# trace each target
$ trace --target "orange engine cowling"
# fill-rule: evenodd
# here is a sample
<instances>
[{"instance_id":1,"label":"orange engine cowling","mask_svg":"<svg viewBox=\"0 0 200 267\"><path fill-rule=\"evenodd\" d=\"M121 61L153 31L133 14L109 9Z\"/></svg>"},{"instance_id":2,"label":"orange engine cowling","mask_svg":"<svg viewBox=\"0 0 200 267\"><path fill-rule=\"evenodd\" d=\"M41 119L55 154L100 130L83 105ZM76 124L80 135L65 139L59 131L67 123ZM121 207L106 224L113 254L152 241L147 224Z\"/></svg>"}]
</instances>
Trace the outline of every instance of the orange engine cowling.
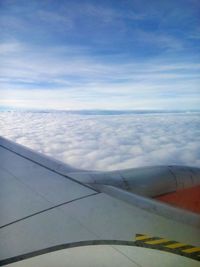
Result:
<instances>
[{"instance_id":1,"label":"orange engine cowling","mask_svg":"<svg viewBox=\"0 0 200 267\"><path fill-rule=\"evenodd\" d=\"M163 202L168 203L171 205L185 209L192 211L196 213L200 213L200 186L195 186L195 187L183 189L172 193L168 193L160 196L154 198Z\"/></svg>"}]
</instances>

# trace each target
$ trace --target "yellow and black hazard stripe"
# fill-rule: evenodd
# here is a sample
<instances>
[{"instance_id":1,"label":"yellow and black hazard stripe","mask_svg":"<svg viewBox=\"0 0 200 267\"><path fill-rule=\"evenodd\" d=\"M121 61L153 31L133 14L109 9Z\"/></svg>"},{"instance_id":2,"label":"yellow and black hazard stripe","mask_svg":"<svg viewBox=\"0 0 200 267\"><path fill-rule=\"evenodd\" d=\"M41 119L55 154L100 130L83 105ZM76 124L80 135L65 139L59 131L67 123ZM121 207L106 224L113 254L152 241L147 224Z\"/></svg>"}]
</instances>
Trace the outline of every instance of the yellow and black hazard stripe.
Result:
<instances>
[{"instance_id":1,"label":"yellow and black hazard stripe","mask_svg":"<svg viewBox=\"0 0 200 267\"><path fill-rule=\"evenodd\" d=\"M164 251L180 255L193 259L200 261L200 247L197 247L183 243L182 243L164 238L158 237L154 237L144 234L136 234L135 240L135 244L138 246L143 247Z\"/></svg>"}]
</instances>

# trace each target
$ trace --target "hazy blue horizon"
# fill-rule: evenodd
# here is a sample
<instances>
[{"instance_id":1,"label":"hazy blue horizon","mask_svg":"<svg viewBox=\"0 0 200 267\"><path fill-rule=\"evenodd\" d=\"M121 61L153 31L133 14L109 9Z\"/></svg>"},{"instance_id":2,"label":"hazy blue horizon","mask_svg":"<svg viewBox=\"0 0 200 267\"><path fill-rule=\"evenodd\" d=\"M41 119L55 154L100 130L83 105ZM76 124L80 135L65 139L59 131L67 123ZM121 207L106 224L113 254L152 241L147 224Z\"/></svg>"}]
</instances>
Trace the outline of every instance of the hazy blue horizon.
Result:
<instances>
[{"instance_id":1,"label":"hazy blue horizon","mask_svg":"<svg viewBox=\"0 0 200 267\"><path fill-rule=\"evenodd\" d=\"M173 110L167 109L127 109L129 110L123 109L86 109L68 110L62 109L64 110L50 109L46 109L22 108L10 107L0 106L0 112L7 111L25 112L44 113L66 113L88 115L119 115L126 114L124 115L133 114L148 114L171 113L199 113L200 109L171 109Z\"/></svg>"}]
</instances>

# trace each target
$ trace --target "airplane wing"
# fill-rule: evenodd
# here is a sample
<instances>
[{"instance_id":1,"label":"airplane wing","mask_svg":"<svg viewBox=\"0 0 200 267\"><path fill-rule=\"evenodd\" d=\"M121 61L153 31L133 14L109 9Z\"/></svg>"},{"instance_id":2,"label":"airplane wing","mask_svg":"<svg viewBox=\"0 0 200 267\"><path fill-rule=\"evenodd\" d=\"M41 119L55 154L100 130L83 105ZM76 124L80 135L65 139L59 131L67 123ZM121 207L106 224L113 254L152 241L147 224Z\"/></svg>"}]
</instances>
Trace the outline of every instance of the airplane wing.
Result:
<instances>
[{"instance_id":1,"label":"airplane wing","mask_svg":"<svg viewBox=\"0 0 200 267\"><path fill-rule=\"evenodd\" d=\"M169 205L171 197L177 190L191 188L199 188L200 182L200 172L198 168L164 167L108 172L92 172L75 169L65 164L0 137L0 266L22 267L37 266L70 266L74 267L99 266L162 266L191 266L200 266L200 215L195 211L190 209L190 211ZM197 207L199 205L199 201L195 201Z\"/></svg>"}]
</instances>

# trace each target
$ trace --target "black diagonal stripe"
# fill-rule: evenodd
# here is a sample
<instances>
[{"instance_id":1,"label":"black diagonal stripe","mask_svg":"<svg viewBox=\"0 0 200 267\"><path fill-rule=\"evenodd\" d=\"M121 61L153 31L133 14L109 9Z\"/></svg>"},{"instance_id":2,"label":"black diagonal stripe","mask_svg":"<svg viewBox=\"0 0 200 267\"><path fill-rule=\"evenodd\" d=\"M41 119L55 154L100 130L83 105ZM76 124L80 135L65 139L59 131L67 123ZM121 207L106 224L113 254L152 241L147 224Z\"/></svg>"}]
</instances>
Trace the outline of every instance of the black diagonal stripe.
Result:
<instances>
[{"instance_id":1,"label":"black diagonal stripe","mask_svg":"<svg viewBox=\"0 0 200 267\"><path fill-rule=\"evenodd\" d=\"M44 213L50 210L60 207L69 203L73 202L86 198L99 194L100 193L94 193L92 194L91 194L83 196L80 197L66 202L53 206L40 211L34 213L27 216L21 218L17 220L11 222L4 225L0 226L0 229L4 228L15 223L22 221L39 214Z\"/></svg>"}]
</instances>

